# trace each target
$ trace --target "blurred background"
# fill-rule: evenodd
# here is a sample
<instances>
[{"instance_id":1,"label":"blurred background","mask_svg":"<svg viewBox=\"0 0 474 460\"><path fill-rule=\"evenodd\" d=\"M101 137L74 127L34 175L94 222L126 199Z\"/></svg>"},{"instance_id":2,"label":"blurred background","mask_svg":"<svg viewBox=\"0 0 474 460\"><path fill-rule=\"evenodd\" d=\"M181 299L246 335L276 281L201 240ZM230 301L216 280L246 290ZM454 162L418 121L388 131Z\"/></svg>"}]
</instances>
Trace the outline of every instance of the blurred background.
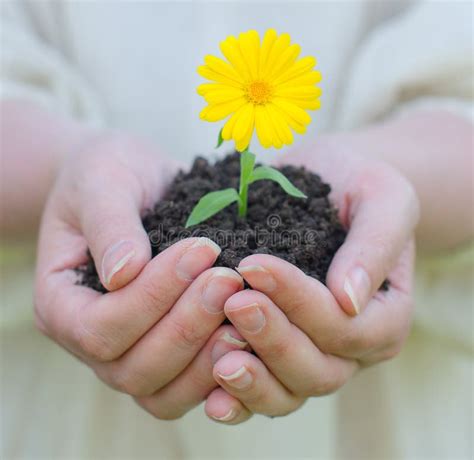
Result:
<instances>
[{"instance_id":1,"label":"blurred background","mask_svg":"<svg viewBox=\"0 0 474 460\"><path fill-rule=\"evenodd\" d=\"M202 122L198 117L204 103L194 90L202 80L195 72L206 54L219 54L218 43L227 36L254 28L262 34L268 28L289 33L295 42L302 44L302 55L316 55L322 76L322 110L315 112L305 142L325 132L354 129L420 107L441 107L472 119L472 2L452 1L429 2L413 1L219 1L14 1L1 0L1 99L23 99L91 126L121 129L148 138L164 152L187 163L197 154L215 156L214 146L220 125ZM399 359L370 370L337 395L308 402L298 413L273 421L256 418L234 429L209 423L199 407L177 423L154 420L125 396L106 388L91 371L40 334L33 325L32 302L35 243L35 225L26 231L1 235L1 457L7 459L82 459L207 458L234 458L411 458L464 458L472 452L472 314L452 325L433 317L427 309L418 314L415 328L433 339L428 341L415 335ZM450 303L437 276L444 262L436 263L418 279L417 287L434 309ZM451 392L446 392L446 376L460 376ZM256 150L262 159L274 158L277 152ZM279 447L269 456L267 446ZM340 416L352 411L350 419Z\"/></svg>"}]
</instances>

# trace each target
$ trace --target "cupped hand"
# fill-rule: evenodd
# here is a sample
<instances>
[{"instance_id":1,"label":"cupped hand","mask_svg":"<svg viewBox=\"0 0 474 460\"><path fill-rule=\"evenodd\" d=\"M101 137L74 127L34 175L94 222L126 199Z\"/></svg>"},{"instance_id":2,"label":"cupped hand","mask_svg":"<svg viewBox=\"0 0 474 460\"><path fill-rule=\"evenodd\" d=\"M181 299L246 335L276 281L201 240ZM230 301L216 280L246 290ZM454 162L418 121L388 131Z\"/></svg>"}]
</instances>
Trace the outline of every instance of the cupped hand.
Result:
<instances>
[{"instance_id":1,"label":"cupped hand","mask_svg":"<svg viewBox=\"0 0 474 460\"><path fill-rule=\"evenodd\" d=\"M139 404L159 418L177 418L204 399L217 385L212 376L212 364L227 351L245 348L246 344L231 325L222 326L225 302L229 297L243 288L243 280L234 270L212 267L221 250L216 244L205 238L189 238L173 245L152 260L149 239L141 223L140 213L154 203L171 177L175 167L154 152L145 144L124 136L108 135L92 139L67 160L51 193L43 218L40 235L36 282L35 309L37 324L42 331L93 369L102 380L116 389L134 396ZM86 261L86 248L90 249L103 285L110 291L104 295L77 283L75 268Z\"/></svg>"},{"instance_id":2,"label":"cupped hand","mask_svg":"<svg viewBox=\"0 0 474 460\"><path fill-rule=\"evenodd\" d=\"M255 413L271 416L285 415L299 408L308 397L326 395L338 389L359 369L393 357L399 352L408 333L413 309L412 280L414 261L414 231L418 218L418 200L410 184L395 170L384 163L369 161L334 141L311 152L298 154L288 159L292 164L302 164L321 175L333 186L332 199L348 232L347 239L336 254L330 267L325 285L307 276L296 267L280 259L266 255L253 255L243 260L237 269L252 289L234 294L225 304L225 313L235 327L250 345L256 355L243 350L232 351L218 360L213 369L215 379L221 386L210 394L206 403L207 414L227 424L241 423ZM385 279L389 280L389 290L378 290Z\"/></svg>"}]
</instances>

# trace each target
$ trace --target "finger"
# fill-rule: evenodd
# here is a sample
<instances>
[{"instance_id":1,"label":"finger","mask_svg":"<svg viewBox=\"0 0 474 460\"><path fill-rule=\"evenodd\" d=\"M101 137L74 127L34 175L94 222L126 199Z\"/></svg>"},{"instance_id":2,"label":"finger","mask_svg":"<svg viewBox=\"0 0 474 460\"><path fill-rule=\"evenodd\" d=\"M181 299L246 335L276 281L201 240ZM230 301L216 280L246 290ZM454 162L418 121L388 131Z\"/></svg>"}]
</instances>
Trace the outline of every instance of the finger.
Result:
<instances>
[{"instance_id":1,"label":"finger","mask_svg":"<svg viewBox=\"0 0 474 460\"><path fill-rule=\"evenodd\" d=\"M229 298L225 306L225 313L236 328L249 343L251 347L272 373L285 387L295 394L302 396L319 396L331 393L343 385L357 369L357 362L322 353L315 345L307 335L289 321L283 312L265 295L256 291L247 290L238 293Z\"/></svg>"},{"instance_id":2,"label":"finger","mask_svg":"<svg viewBox=\"0 0 474 460\"><path fill-rule=\"evenodd\" d=\"M149 396L135 397L137 403L157 418L170 420L179 418L206 399L206 398L218 385L214 379L212 373L214 363L228 352L246 348L248 345L237 331L230 325L223 325L211 337L190 365L170 383L160 390Z\"/></svg>"},{"instance_id":3,"label":"finger","mask_svg":"<svg viewBox=\"0 0 474 460\"><path fill-rule=\"evenodd\" d=\"M224 319L224 304L229 297L243 288L243 279L234 271L227 268L214 268L202 273L183 294L169 313L165 316L125 354L117 360L102 365L98 373L103 380L113 382L118 389L130 394L138 396L152 394L170 382L186 368Z\"/></svg>"},{"instance_id":4,"label":"finger","mask_svg":"<svg viewBox=\"0 0 474 460\"><path fill-rule=\"evenodd\" d=\"M115 290L127 284L136 277L151 258L151 248L148 236L142 225L140 214L143 198L142 187L137 178L129 169L117 164L110 164L110 170L99 180L84 180L81 184L81 204L78 209L79 217L79 225L93 257L101 282L109 290ZM126 188L121 184L127 184Z\"/></svg>"},{"instance_id":5,"label":"finger","mask_svg":"<svg viewBox=\"0 0 474 460\"><path fill-rule=\"evenodd\" d=\"M236 398L227 393L226 391L221 388L215 388L206 399L205 408L206 415L217 422L229 425L235 425L246 421L254 415Z\"/></svg>"},{"instance_id":6,"label":"finger","mask_svg":"<svg viewBox=\"0 0 474 460\"><path fill-rule=\"evenodd\" d=\"M377 170L377 174L370 172L357 179L358 183L350 188L357 191L347 196L348 204L348 221L349 231L344 243L337 252L331 264L327 278L327 285L345 311L350 315L359 314L367 305L369 301L378 290L399 258L403 249L413 233L419 217L418 201L411 185L403 178L397 175L386 175Z\"/></svg>"},{"instance_id":7,"label":"finger","mask_svg":"<svg viewBox=\"0 0 474 460\"><path fill-rule=\"evenodd\" d=\"M220 252L220 248L210 240L203 238L191 238L178 242L155 257L135 280L120 290L102 295L90 289L75 284L77 278L73 271L59 268L57 272L48 273L38 278L37 287L38 311L53 337L66 347L77 354L99 361L110 361L118 358L166 314L196 277L202 272L213 265Z\"/></svg>"},{"instance_id":8,"label":"finger","mask_svg":"<svg viewBox=\"0 0 474 460\"><path fill-rule=\"evenodd\" d=\"M411 241L402 253L398 264L391 274L391 288L386 292L380 291L362 314L355 317L350 317L342 311L331 292L321 283L305 274L295 266L276 257L265 255L254 255L242 260L238 270L244 278L254 289L266 294L285 314L291 322L304 332L322 352L349 358L364 358L372 351L394 346L406 334L405 330L410 321L412 313L411 292L411 285L414 250L414 246Z\"/></svg>"},{"instance_id":9,"label":"finger","mask_svg":"<svg viewBox=\"0 0 474 460\"><path fill-rule=\"evenodd\" d=\"M257 357L245 351L235 351L228 353L215 364L213 373L214 377L224 390L239 400L252 412L272 416L286 415L294 411L303 404L304 399L293 395L274 377Z\"/></svg>"}]
</instances>

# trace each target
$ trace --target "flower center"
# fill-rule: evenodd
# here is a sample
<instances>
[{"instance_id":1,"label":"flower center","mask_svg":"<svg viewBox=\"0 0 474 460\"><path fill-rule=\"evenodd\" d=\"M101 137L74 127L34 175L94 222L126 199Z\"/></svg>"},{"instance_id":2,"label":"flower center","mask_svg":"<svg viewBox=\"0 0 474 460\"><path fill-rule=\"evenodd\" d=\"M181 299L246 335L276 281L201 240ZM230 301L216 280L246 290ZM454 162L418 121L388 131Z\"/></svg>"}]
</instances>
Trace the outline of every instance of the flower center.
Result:
<instances>
[{"instance_id":1,"label":"flower center","mask_svg":"<svg viewBox=\"0 0 474 460\"><path fill-rule=\"evenodd\" d=\"M256 105L263 105L269 102L272 95L272 88L268 82L260 80L249 82L246 88L246 96L248 101Z\"/></svg>"}]
</instances>

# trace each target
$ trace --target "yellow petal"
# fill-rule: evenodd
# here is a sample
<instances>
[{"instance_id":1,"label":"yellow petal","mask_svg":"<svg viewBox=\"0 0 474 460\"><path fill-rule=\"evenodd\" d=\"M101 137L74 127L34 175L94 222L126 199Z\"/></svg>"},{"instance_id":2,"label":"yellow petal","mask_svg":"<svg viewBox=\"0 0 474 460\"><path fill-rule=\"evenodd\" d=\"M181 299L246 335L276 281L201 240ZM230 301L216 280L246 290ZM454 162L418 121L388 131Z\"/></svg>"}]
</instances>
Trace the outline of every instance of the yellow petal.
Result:
<instances>
[{"instance_id":1,"label":"yellow petal","mask_svg":"<svg viewBox=\"0 0 474 460\"><path fill-rule=\"evenodd\" d=\"M243 106L237 110L229 119L225 124L222 131L222 136L224 140L228 141L232 139L233 137L233 132L237 119L238 119L245 108L245 106Z\"/></svg>"},{"instance_id":2,"label":"yellow petal","mask_svg":"<svg viewBox=\"0 0 474 460\"><path fill-rule=\"evenodd\" d=\"M227 102L231 101L235 99L242 98L244 97L244 91L224 89L223 90L219 90L208 92L204 97L206 101L210 104L215 104Z\"/></svg>"},{"instance_id":3,"label":"yellow petal","mask_svg":"<svg viewBox=\"0 0 474 460\"><path fill-rule=\"evenodd\" d=\"M227 90L237 92L237 93L242 91L242 90L235 87L219 83L206 83L199 85L197 88L197 92L199 95L204 96L211 92L218 91L222 91Z\"/></svg>"},{"instance_id":4,"label":"yellow petal","mask_svg":"<svg viewBox=\"0 0 474 460\"><path fill-rule=\"evenodd\" d=\"M211 70L239 83L243 83L243 81L239 75L232 66L223 60L217 57L210 55L205 55L205 63Z\"/></svg>"},{"instance_id":5,"label":"yellow petal","mask_svg":"<svg viewBox=\"0 0 474 460\"><path fill-rule=\"evenodd\" d=\"M309 71L297 77L286 81L285 83L278 85L278 87L284 87L288 86L292 87L313 85L321 81L321 73L318 71Z\"/></svg>"},{"instance_id":6,"label":"yellow petal","mask_svg":"<svg viewBox=\"0 0 474 460\"><path fill-rule=\"evenodd\" d=\"M229 62L234 68L236 72L241 78L243 80L248 80L250 76L247 65L244 58L241 53L238 41L234 36L230 36L220 43L220 48L223 54Z\"/></svg>"},{"instance_id":7,"label":"yellow petal","mask_svg":"<svg viewBox=\"0 0 474 460\"><path fill-rule=\"evenodd\" d=\"M278 111L274 109L271 106L267 108L267 112L270 116L274 127L278 134L278 136L281 140L284 145L290 145L293 141L293 136L291 131L284 119L279 113Z\"/></svg>"},{"instance_id":8,"label":"yellow petal","mask_svg":"<svg viewBox=\"0 0 474 460\"><path fill-rule=\"evenodd\" d=\"M297 44L293 44L288 47L277 59L272 70L271 68L268 75L269 80L287 71L294 63L298 57L301 51L301 47Z\"/></svg>"},{"instance_id":9,"label":"yellow petal","mask_svg":"<svg viewBox=\"0 0 474 460\"><path fill-rule=\"evenodd\" d=\"M260 142L263 147L268 148L272 145L272 136L270 124L272 122L268 119L265 108L262 106L256 106L255 111L255 127L257 132L258 138Z\"/></svg>"},{"instance_id":10,"label":"yellow petal","mask_svg":"<svg viewBox=\"0 0 474 460\"><path fill-rule=\"evenodd\" d=\"M245 150L249 145L252 137L253 131L253 125L249 130L245 137L240 140L235 142L235 146L237 151L241 152Z\"/></svg>"},{"instance_id":11,"label":"yellow petal","mask_svg":"<svg viewBox=\"0 0 474 460\"><path fill-rule=\"evenodd\" d=\"M256 79L258 76L259 54L260 52L260 39L258 34L255 30L251 30L240 34L238 39L241 53L247 65L251 78Z\"/></svg>"},{"instance_id":12,"label":"yellow petal","mask_svg":"<svg viewBox=\"0 0 474 460\"><path fill-rule=\"evenodd\" d=\"M253 129L254 117L254 106L247 103L239 117L236 122L233 132L232 138L237 141L244 139L247 134L251 123Z\"/></svg>"},{"instance_id":13,"label":"yellow petal","mask_svg":"<svg viewBox=\"0 0 474 460\"><path fill-rule=\"evenodd\" d=\"M299 134L304 134L306 131L306 126L302 124L296 122L288 113L283 111L274 105L273 104L274 109L279 111L279 112L282 117L291 128L294 131Z\"/></svg>"},{"instance_id":14,"label":"yellow petal","mask_svg":"<svg viewBox=\"0 0 474 460\"><path fill-rule=\"evenodd\" d=\"M303 125L307 125L311 122L311 118L304 110L297 106L293 103L286 100L286 99L274 97L273 103L282 110L286 112L298 123Z\"/></svg>"},{"instance_id":15,"label":"yellow petal","mask_svg":"<svg viewBox=\"0 0 474 460\"><path fill-rule=\"evenodd\" d=\"M234 80L228 78L221 74L214 71L207 66L203 65L204 66L199 66L197 70L200 75L205 78L209 80L218 82L222 84L228 85L233 87L240 88L242 84L240 84Z\"/></svg>"},{"instance_id":16,"label":"yellow petal","mask_svg":"<svg viewBox=\"0 0 474 460\"><path fill-rule=\"evenodd\" d=\"M269 121L268 128L269 126L269 131L271 134L272 140L272 144L275 148L280 149L283 145L283 143L281 139L278 131L278 127L275 124L270 114L271 110L271 106L268 105L264 107L266 114L267 120Z\"/></svg>"},{"instance_id":17,"label":"yellow petal","mask_svg":"<svg viewBox=\"0 0 474 460\"><path fill-rule=\"evenodd\" d=\"M243 105L246 104L246 99L240 98L235 100L228 102L220 104L216 104L210 105L203 109L200 115L201 119L211 122L217 121L221 120L237 110Z\"/></svg>"},{"instance_id":18,"label":"yellow petal","mask_svg":"<svg viewBox=\"0 0 474 460\"><path fill-rule=\"evenodd\" d=\"M300 59L295 62L287 71L276 77L273 83L276 85L282 84L291 79L296 78L307 72L310 72L316 65L316 58L309 56Z\"/></svg>"},{"instance_id":19,"label":"yellow petal","mask_svg":"<svg viewBox=\"0 0 474 460\"><path fill-rule=\"evenodd\" d=\"M260 54L259 77L262 77L262 73L268 59L270 53L272 49L277 38L277 32L273 29L268 29L265 34L262 42Z\"/></svg>"},{"instance_id":20,"label":"yellow petal","mask_svg":"<svg viewBox=\"0 0 474 460\"><path fill-rule=\"evenodd\" d=\"M320 109L321 105L321 103L320 99L304 100L306 99L296 99L288 98L287 100L292 103L304 110L316 110Z\"/></svg>"},{"instance_id":21,"label":"yellow petal","mask_svg":"<svg viewBox=\"0 0 474 460\"><path fill-rule=\"evenodd\" d=\"M284 86L286 87L281 87L275 91L275 96L277 97L299 99L313 99L317 98L321 95L322 91L319 87L311 86L302 86L296 87Z\"/></svg>"},{"instance_id":22,"label":"yellow petal","mask_svg":"<svg viewBox=\"0 0 474 460\"><path fill-rule=\"evenodd\" d=\"M277 39L273 46L263 68L261 74L264 78L268 76L272 71L279 58L284 52L290 44L290 38L289 34L281 34Z\"/></svg>"}]
</instances>

